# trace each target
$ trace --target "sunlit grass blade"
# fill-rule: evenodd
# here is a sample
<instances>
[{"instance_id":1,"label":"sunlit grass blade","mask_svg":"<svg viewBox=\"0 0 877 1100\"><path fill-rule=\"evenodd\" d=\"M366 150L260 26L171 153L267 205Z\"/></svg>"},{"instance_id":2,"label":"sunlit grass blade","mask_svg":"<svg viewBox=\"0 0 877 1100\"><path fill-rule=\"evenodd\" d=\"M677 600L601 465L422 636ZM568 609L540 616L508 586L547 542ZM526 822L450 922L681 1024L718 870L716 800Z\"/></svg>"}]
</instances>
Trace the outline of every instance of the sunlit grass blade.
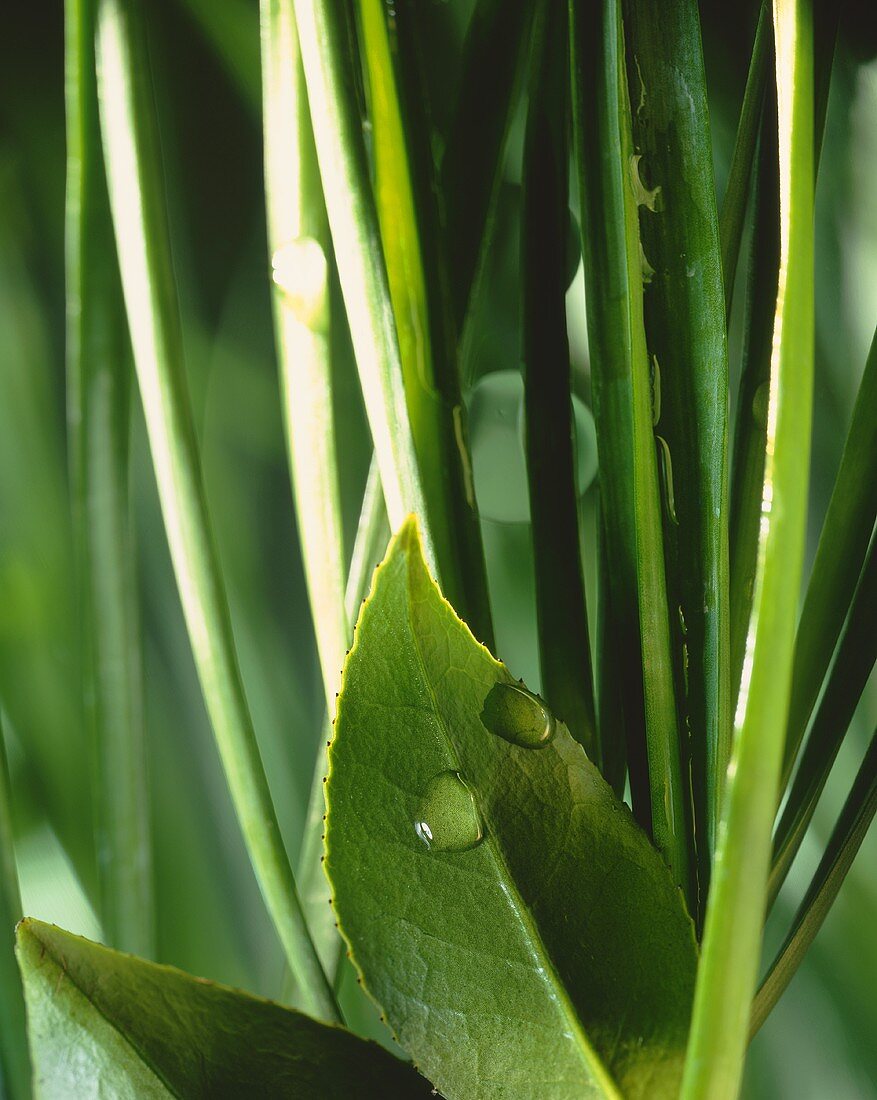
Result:
<instances>
[{"instance_id":1,"label":"sunlit grass blade","mask_svg":"<svg viewBox=\"0 0 877 1100\"><path fill-rule=\"evenodd\" d=\"M619 574L619 588L633 580L637 594L648 771L648 810L643 814L643 795L634 790L634 805L671 867L677 883L690 892L692 860L685 829L685 794L682 783L665 572L657 450L654 432L652 389L643 321L643 277L636 194L629 175L633 155L630 110L618 3L607 2L602 9L581 3L573 4L573 21L577 148L583 198L582 228L600 468L606 478L605 506L608 553ZM644 748L628 725L628 758L632 781ZM589 90L599 73L599 112L592 114ZM612 593L610 607L619 614L623 605Z\"/></svg>"},{"instance_id":2,"label":"sunlit grass blade","mask_svg":"<svg viewBox=\"0 0 877 1100\"><path fill-rule=\"evenodd\" d=\"M136 0L99 0L97 30L98 90L110 199L136 367L165 525L193 653L229 787L255 873L292 969L307 993L309 1009L327 1020L339 1019L337 1004L308 933L289 860L282 841L244 692L235 650L226 595L209 520L183 360L181 330L171 258L156 131L140 7Z\"/></svg>"},{"instance_id":3,"label":"sunlit grass blade","mask_svg":"<svg viewBox=\"0 0 877 1100\"><path fill-rule=\"evenodd\" d=\"M668 598L674 613L671 618L681 748L691 779L700 886L705 895L730 741L727 503L728 368L724 297L705 77L696 0L680 0L656 5L646 0L627 0L623 6L635 153L627 163L639 211L643 254L647 269L644 290L646 341L653 378L655 432L661 449Z\"/></svg>"},{"instance_id":4,"label":"sunlit grass blade","mask_svg":"<svg viewBox=\"0 0 877 1100\"><path fill-rule=\"evenodd\" d=\"M334 915L328 905L330 890L322 865L324 822L326 813L323 781L327 770L327 758L325 750L331 737L336 701L333 697L330 703L317 753L298 867L303 902L311 931L328 976L332 981L337 977L341 951L341 941L335 925ZM351 623L355 621L360 606L367 594L374 570L383 557L390 537L377 465L373 458L368 474L344 596L346 616Z\"/></svg>"},{"instance_id":5,"label":"sunlit grass blade","mask_svg":"<svg viewBox=\"0 0 877 1100\"><path fill-rule=\"evenodd\" d=\"M875 333L858 394L834 487L825 518L798 628L792 686L792 695L783 769L783 787L788 780L852 598L877 515L877 337Z\"/></svg>"},{"instance_id":6,"label":"sunlit grass blade","mask_svg":"<svg viewBox=\"0 0 877 1100\"><path fill-rule=\"evenodd\" d=\"M292 0L261 0L265 183L269 249L272 254L274 315L290 472L294 491L298 531L327 706L332 707L350 637L350 625L344 608L345 556L338 472L338 451L332 393L331 322L329 311L330 243L298 46Z\"/></svg>"},{"instance_id":7,"label":"sunlit grass blade","mask_svg":"<svg viewBox=\"0 0 877 1100\"><path fill-rule=\"evenodd\" d=\"M10 1100L29 1100L31 1093L31 1078L22 987L14 953L14 927L23 915L21 905L13 839L10 782L2 726L0 726L0 1095L8 1096Z\"/></svg>"},{"instance_id":8,"label":"sunlit grass blade","mask_svg":"<svg viewBox=\"0 0 877 1100\"><path fill-rule=\"evenodd\" d=\"M222 0L221 4L209 0L178 0L182 7L188 9L246 103L255 111L259 110L261 99L259 56L259 30L258 19L252 5L245 0Z\"/></svg>"},{"instance_id":9,"label":"sunlit grass blade","mask_svg":"<svg viewBox=\"0 0 877 1100\"><path fill-rule=\"evenodd\" d=\"M465 320L488 242L495 200L501 178L505 144L530 51L529 36L536 6L531 0L478 0L470 22L456 92L456 105L446 138L441 165L441 188L447 204L447 233L456 325L463 333Z\"/></svg>"},{"instance_id":10,"label":"sunlit grass blade","mask_svg":"<svg viewBox=\"0 0 877 1100\"><path fill-rule=\"evenodd\" d=\"M806 524L807 480L812 408L814 333L812 22L808 0L777 0L774 12L779 143L781 250L767 413L766 449L756 582L742 685L735 719L734 746L723 803L681 1100L730 1100L738 1095L749 1028L749 1008L757 979L774 815L784 742Z\"/></svg>"},{"instance_id":11,"label":"sunlit grass blade","mask_svg":"<svg viewBox=\"0 0 877 1100\"><path fill-rule=\"evenodd\" d=\"M730 658L732 699L736 697L739 688L755 582L766 437L766 419L773 332L773 315L779 263L779 186L777 174L776 93L771 84L764 97L756 172L752 240L747 281L747 307L744 331L743 367L739 385L732 462L730 513ZM836 4L820 3L814 8L814 173L818 167L840 7ZM772 48L773 34L768 31L769 44Z\"/></svg>"},{"instance_id":12,"label":"sunlit grass blade","mask_svg":"<svg viewBox=\"0 0 877 1100\"><path fill-rule=\"evenodd\" d=\"M544 4L535 24L538 55L530 88L522 183L521 268L523 300L523 334L525 434L536 589L538 636L543 695L598 767L602 762L596 735L589 639L579 535L569 355L565 308L565 263L568 199L568 113L566 72L555 61L566 54L568 37L567 16L563 5L548 12Z\"/></svg>"},{"instance_id":13,"label":"sunlit grass blade","mask_svg":"<svg viewBox=\"0 0 877 1100\"><path fill-rule=\"evenodd\" d=\"M771 70L773 57L771 12L768 0L763 0L759 14L732 158L719 219L720 242L726 311L727 318L730 314L747 204L758 142L758 136L768 78Z\"/></svg>"},{"instance_id":14,"label":"sunlit grass blade","mask_svg":"<svg viewBox=\"0 0 877 1100\"><path fill-rule=\"evenodd\" d=\"M67 186L66 233L67 259L67 396L81 612L86 643L85 698L94 744L97 844L102 926L108 945L150 958L154 950L154 898L136 568L129 519L129 443L131 355L101 153L94 57L94 5L88 0L68 0L66 7Z\"/></svg>"},{"instance_id":15,"label":"sunlit grass blade","mask_svg":"<svg viewBox=\"0 0 877 1100\"><path fill-rule=\"evenodd\" d=\"M419 462L431 530L445 594L481 640L490 647L493 637L481 535L475 503L459 369L457 334L446 265L431 140L432 123L426 105L415 27L415 6L400 0L391 21L382 0L358 0L360 36L366 71L376 202L412 433Z\"/></svg>"},{"instance_id":16,"label":"sunlit grass blade","mask_svg":"<svg viewBox=\"0 0 877 1100\"><path fill-rule=\"evenodd\" d=\"M787 800L775 832L773 861L768 895L771 902L775 899L803 839L838 752L847 733L858 703L877 658L877 539L873 539L868 555L821 699L818 706Z\"/></svg>"},{"instance_id":17,"label":"sunlit grass blade","mask_svg":"<svg viewBox=\"0 0 877 1100\"><path fill-rule=\"evenodd\" d=\"M398 527L409 513L417 513L423 522L428 558L435 564L434 543L428 527L428 514L406 402L398 341L378 221L361 125L349 27L343 6L329 0L295 0L295 12L320 172L340 281L391 526Z\"/></svg>"},{"instance_id":18,"label":"sunlit grass blade","mask_svg":"<svg viewBox=\"0 0 877 1100\"><path fill-rule=\"evenodd\" d=\"M789 933L754 999L750 1024L750 1037L758 1031L788 986L829 912L877 811L877 733L875 733L812 881L800 905Z\"/></svg>"}]
</instances>

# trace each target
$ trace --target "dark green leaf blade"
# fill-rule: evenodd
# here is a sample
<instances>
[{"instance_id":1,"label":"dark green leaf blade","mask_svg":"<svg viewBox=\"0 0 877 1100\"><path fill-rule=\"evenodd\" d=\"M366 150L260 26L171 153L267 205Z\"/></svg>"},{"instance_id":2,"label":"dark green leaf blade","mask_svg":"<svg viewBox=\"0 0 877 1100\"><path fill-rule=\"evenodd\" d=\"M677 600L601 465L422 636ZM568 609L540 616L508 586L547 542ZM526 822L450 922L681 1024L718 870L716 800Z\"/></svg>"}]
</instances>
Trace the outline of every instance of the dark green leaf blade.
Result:
<instances>
[{"instance_id":1,"label":"dark green leaf blade","mask_svg":"<svg viewBox=\"0 0 877 1100\"><path fill-rule=\"evenodd\" d=\"M618 1097L675 1097L688 1025L696 959L692 925L665 865L562 724L543 721L547 736L531 749L487 730L497 726L496 690L539 717L539 706L471 634L442 597L426 570L415 524L409 521L395 539L364 607L344 676L329 763L327 859L337 917L367 986L405 1047L447 1097Z\"/></svg>"},{"instance_id":2,"label":"dark green leaf blade","mask_svg":"<svg viewBox=\"0 0 877 1100\"><path fill-rule=\"evenodd\" d=\"M46 1100L65 1100L72 1096L100 1095L120 1098L179 1097L191 1100L265 1096L320 1100L348 1097L428 1097L431 1087L410 1068L373 1043L270 1002L109 949L28 918L19 926L17 951L24 981L39 1095Z\"/></svg>"}]
</instances>

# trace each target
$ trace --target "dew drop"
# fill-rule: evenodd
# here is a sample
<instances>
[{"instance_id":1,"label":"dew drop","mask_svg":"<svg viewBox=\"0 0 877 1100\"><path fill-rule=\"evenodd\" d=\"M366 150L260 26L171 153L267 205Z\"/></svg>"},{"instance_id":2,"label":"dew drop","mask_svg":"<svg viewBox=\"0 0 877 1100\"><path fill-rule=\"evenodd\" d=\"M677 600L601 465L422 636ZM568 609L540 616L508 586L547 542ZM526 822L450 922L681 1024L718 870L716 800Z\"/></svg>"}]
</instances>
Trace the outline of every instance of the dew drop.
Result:
<instances>
[{"instance_id":1,"label":"dew drop","mask_svg":"<svg viewBox=\"0 0 877 1100\"><path fill-rule=\"evenodd\" d=\"M764 381L758 386L753 397L752 406L752 414L755 422L760 428L764 429L767 424L769 400L770 396L770 381Z\"/></svg>"},{"instance_id":2,"label":"dew drop","mask_svg":"<svg viewBox=\"0 0 877 1100\"><path fill-rule=\"evenodd\" d=\"M671 521L678 526L679 522L676 512L671 453L667 441L660 435L655 436L660 449L661 469L664 491L666 510Z\"/></svg>"},{"instance_id":3,"label":"dew drop","mask_svg":"<svg viewBox=\"0 0 877 1100\"><path fill-rule=\"evenodd\" d=\"M272 259L272 276L275 283L283 293L285 301L298 321L309 328L316 329L325 327L327 320L328 268L325 254L319 242L311 238L305 237L289 241L274 252Z\"/></svg>"},{"instance_id":4,"label":"dew drop","mask_svg":"<svg viewBox=\"0 0 877 1100\"><path fill-rule=\"evenodd\" d=\"M651 384L652 412L652 420L653 426L657 426L661 416L661 379L659 362L657 356L653 354L650 374Z\"/></svg>"},{"instance_id":5,"label":"dew drop","mask_svg":"<svg viewBox=\"0 0 877 1100\"><path fill-rule=\"evenodd\" d=\"M482 723L491 732L511 743L525 748L538 749L548 744L554 736L556 725L555 718L546 705L540 698L523 687L515 684L497 683L492 687L485 700L481 716Z\"/></svg>"},{"instance_id":6,"label":"dew drop","mask_svg":"<svg viewBox=\"0 0 877 1100\"><path fill-rule=\"evenodd\" d=\"M427 785L420 802L414 825L415 832L428 849L435 851L457 852L473 848L481 842L484 834L482 822L473 794L457 771L447 771L434 776Z\"/></svg>"}]
</instances>

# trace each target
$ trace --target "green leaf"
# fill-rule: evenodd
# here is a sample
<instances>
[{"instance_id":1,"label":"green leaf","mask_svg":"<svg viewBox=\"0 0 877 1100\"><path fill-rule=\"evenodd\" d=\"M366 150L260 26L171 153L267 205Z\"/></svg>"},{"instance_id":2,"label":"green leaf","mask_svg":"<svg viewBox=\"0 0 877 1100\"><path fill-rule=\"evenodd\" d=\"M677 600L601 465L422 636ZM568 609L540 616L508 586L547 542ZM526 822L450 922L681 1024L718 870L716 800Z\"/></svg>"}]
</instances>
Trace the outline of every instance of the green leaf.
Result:
<instances>
[{"instance_id":1,"label":"green leaf","mask_svg":"<svg viewBox=\"0 0 877 1100\"><path fill-rule=\"evenodd\" d=\"M330 756L326 858L337 917L365 983L404 1047L450 1100L461 1097L673 1097L677 1091L697 958L692 926L664 862L563 725L474 639L428 576L415 523L410 519L394 540L361 615L345 671Z\"/></svg>"},{"instance_id":2,"label":"green leaf","mask_svg":"<svg viewBox=\"0 0 877 1100\"><path fill-rule=\"evenodd\" d=\"M119 1100L175 1097L184 1098L293 1097L297 1100L333 1100L345 1097L428 1097L431 1087L409 1067L373 1043L273 1003L112 950L28 918L19 926L17 951L24 982L38 1095L45 1100L66 1100L70 1097L111 1096Z\"/></svg>"},{"instance_id":3,"label":"green leaf","mask_svg":"<svg viewBox=\"0 0 877 1100\"><path fill-rule=\"evenodd\" d=\"M778 109L781 246L766 422L766 453L761 501L758 564L742 682L735 720L735 740L723 805L682 1095L683 1100L731 1100L738 1095L749 1028L749 1010L756 983L761 944L773 825L788 708L796 622L806 529L807 481L812 409L814 341L813 168L813 42L810 4L805 0L779 0L774 7Z\"/></svg>"},{"instance_id":4,"label":"green leaf","mask_svg":"<svg viewBox=\"0 0 877 1100\"><path fill-rule=\"evenodd\" d=\"M29 1100L31 1093L31 1075L28 1057L25 1012L21 983L14 959L12 929L21 916L21 903L15 858L10 799L11 794L3 731L0 726L0 1097L8 1094L9 1100Z\"/></svg>"},{"instance_id":5,"label":"green leaf","mask_svg":"<svg viewBox=\"0 0 877 1100\"><path fill-rule=\"evenodd\" d=\"M623 4L635 151L627 165L637 191L642 249L653 274L644 281L645 336L656 389L655 431L661 450L665 492L674 504L664 510L668 598L673 609L671 624L680 730L686 732L683 773L690 772L701 891L706 891L722 786L730 752L731 710L727 655L729 642L726 448L728 429L728 369L725 308L704 67L697 0L674 0L657 5L649 0L628 0Z\"/></svg>"}]
</instances>

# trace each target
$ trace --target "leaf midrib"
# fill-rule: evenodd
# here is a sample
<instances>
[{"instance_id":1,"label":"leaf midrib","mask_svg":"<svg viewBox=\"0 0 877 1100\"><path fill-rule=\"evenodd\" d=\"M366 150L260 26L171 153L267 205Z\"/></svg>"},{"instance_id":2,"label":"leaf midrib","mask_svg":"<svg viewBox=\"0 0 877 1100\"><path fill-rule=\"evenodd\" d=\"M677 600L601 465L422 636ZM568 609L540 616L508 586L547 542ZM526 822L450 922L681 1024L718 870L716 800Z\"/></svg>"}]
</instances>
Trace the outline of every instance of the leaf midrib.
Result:
<instances>
[{"instance_id":1,"label":"leaf midrib","mask_svg":"<svg viewBox=\"0 0 877 1100\"><path fill-rule=\"evenodd\" d=\"M621 1094L590 1042L562 981L554 962L542 939L492 832L488 828L484 841L496 865L500 886L523 932L527 946L551 998L569 1023L569 1035L576 1041L577 1050L586 1069L596 1085L602 1088L607 1100L622 1100ZM449 753L458 772L463 770L456 748L441 716L432 682L420 646L419 636L411 615L411 609L414 598L410 566L406 563L406 587L408 595L405 612L414 642L414 649L437 723L441 730ZM482 648L463 621L454 616L469 634L473 643Z\"/></svg>"}]
</instances>

